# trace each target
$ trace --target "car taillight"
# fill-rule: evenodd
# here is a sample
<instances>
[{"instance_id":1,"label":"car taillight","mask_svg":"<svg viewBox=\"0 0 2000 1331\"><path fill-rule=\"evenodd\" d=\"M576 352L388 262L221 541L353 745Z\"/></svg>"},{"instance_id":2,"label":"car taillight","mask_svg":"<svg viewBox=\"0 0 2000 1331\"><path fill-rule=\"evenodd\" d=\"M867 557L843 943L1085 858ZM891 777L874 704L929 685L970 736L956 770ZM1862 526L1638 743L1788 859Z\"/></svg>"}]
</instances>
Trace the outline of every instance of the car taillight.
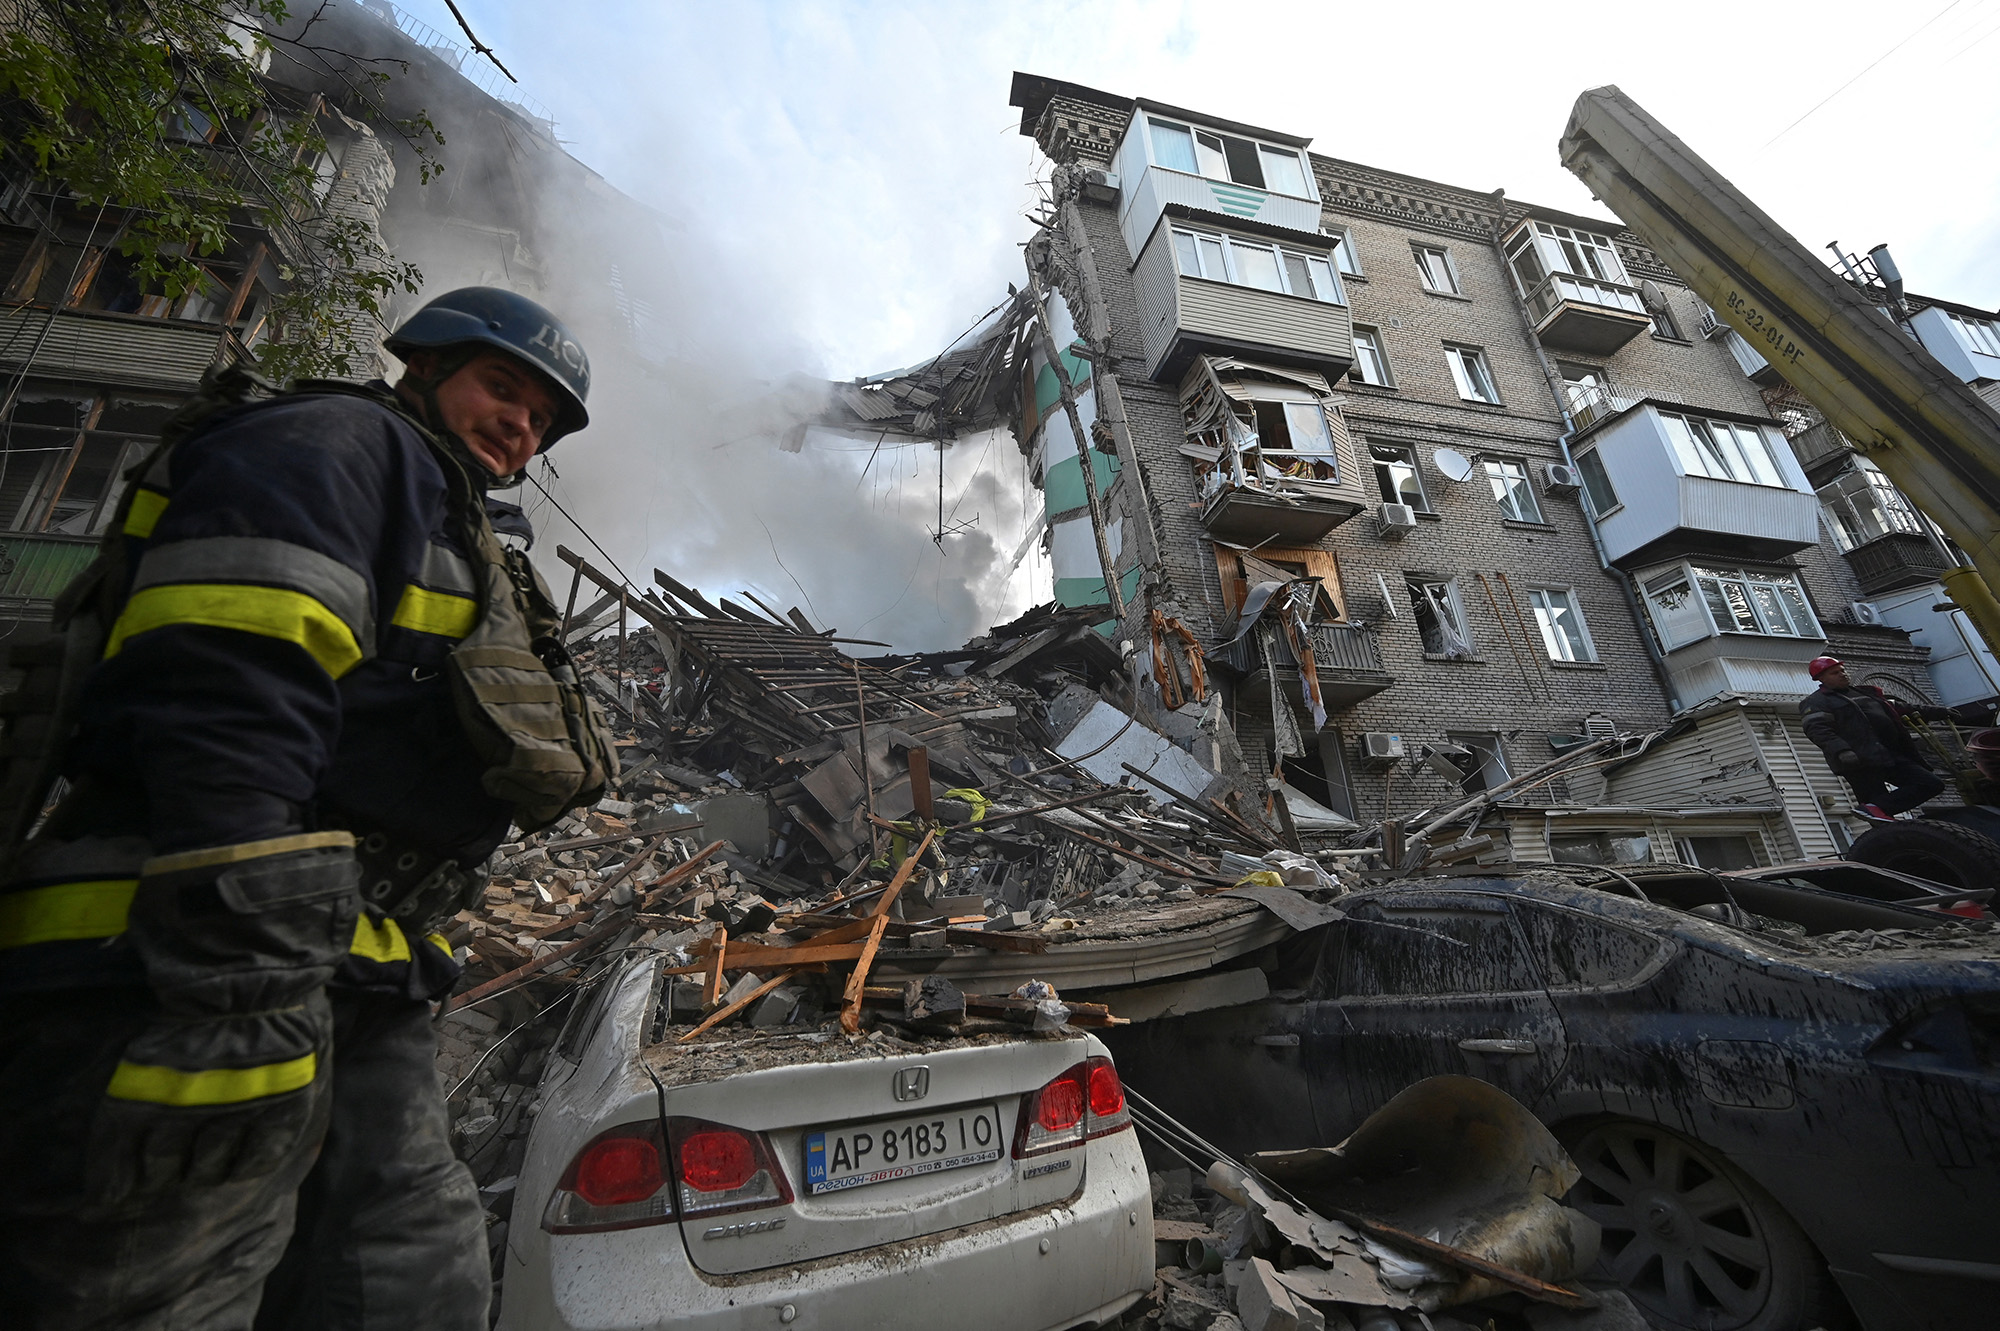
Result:
<instances>
[{"instance_id":1,"label":"car taillight","mask_svg":"<svg viewBox=\"0 0 2000 1331\"><path fill-rule=\"evenodd\" d=\"M1014 1142L1013 1157L1018 1159L1073 1147L1090 1139L1128 1128L1131 1122L1121 1083L1110 1058L1095 1056L1064 1071L1024 1100Z\"/></svg>"},{"instance_id":2,"label":"car taillight","mask_svg":"<svg viewBox=\"0 0 2000 1331\"><path fill-rule=\"evenodd\" d=\"M599 1134L580 1150L565 1171L543 1214L543 1228L552 1233L580 1233L630 1228L686 1218L791 1203L793 1196L764 1135L691 1118L668 1119L665 1140L658 1120L622 1125Z\"/></svg>"},{"instance_id":3,"label":"car taillight","mask_svg":"<svg viewBox=\"0 0 2000 1331\"><path fill-rule=\"evenodd\" d=\"M671 1118L668 1124L683 1219L789 1204L794 1197L764 1135L693 1118Z\"/></svg>"},{"instance_id":4,"label":"car taillight","mask_svg":"<svg viewBox=\"0 0 2000 1331\"><path fill-rule=\"evenodd\" d=\"M579 1151L564 1172L543 1214L543 1228L552 1233L576 1233L623 1229L667 1222L674 1219L673 1195L664 1170L665 1150L657 1120L617 1126L597 1135Z\"/></svg>"}]
</instances>

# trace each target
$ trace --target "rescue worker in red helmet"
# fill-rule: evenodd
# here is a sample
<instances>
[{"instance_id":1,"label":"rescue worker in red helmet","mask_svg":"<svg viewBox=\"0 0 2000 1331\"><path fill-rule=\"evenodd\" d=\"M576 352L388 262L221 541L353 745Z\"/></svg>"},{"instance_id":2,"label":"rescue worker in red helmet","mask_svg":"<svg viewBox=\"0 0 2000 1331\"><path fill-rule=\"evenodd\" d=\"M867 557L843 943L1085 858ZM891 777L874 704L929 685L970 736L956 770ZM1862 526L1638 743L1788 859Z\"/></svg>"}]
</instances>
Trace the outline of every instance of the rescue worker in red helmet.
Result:
<instances>
[{"instance_id":1,"label":"rescue worker in red helmet","mask_svg":"<svg viewBox=\"0 0 2000 1331\"><path fill-rule=\"evenodd\" d=\"M22 694L55 700L40 721L55 740L27 778L16 746L0 786L0 1123L0 1323L13 1331L89 1327L486 1329L490 1266L483 1215L469 1171L454 1157L435 1061L430 1005L460 973L437 928L482 889L481 866L512 824L534 829L599 796L610 739L557 642L557 612L524 553L497 540L494 516L525 524L487 491L516 477L538 452L587 423L588 358L560 320L531 300L494 288L467 288L430 301L386 342L408 365L396 387L309 381L261 402L249 376L223 374L174 419L126 492L98 559L59 601L60 679ZM25 831L59 774L68 791L31 837Z\"/></svg>"},{"instance_id":2,"label":"rescue worker in red helmet","mask_svg":"<svg viewBox=\"0 0 2000 1331\"><path fill-rule=\"evenodd\" d=\"M1890 698L1877 686L1852 684L1840 659L1820 655L1807 666L1820 688L1799 702L1805 733L1819 746L1832 770L1852 787L1857 798L1857 811L1874 820L1886 820L1920 805L1943 791L1945 783L1925 764L1903 717L1918 716L1928 720L1949 719L1950 709L1927 705L1912 706Z\"/></svg>"}]
</instances>

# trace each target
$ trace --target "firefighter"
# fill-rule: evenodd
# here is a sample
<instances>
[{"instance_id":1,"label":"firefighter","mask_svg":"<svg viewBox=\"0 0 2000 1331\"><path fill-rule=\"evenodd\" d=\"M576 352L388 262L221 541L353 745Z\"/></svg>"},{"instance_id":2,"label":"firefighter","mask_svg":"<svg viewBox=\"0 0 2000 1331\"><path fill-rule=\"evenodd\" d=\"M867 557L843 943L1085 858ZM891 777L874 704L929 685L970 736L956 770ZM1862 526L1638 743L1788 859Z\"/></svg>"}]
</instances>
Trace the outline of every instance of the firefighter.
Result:
<instances>
[{"instance_id":1,"label":"firefighter","mask_svg":"<svg viewBox=\"0 0 2000 1331\"><path fill-rule=\"evenodd\" d=\"M8 851L0 917L0 1324L12 1328L301 1328L379 1326L485 1331L490 1272L483 1214L469 1170L454 1157L434 1061L431 1008L460 972L437 927L478 895L482 865L513 823L531 830L600 794L610 751L603 721L562 654L554 604L522 552L495 537L488 491L518 477L535 454L587 423L588 359L560 320L531 300L494 288L465 288L429 302L386 341L408 367L395 387L308 381L260 402L247 375L213 377L130 484L98 560L58 602L63 660L43 727L59 736L42 775L69 783L37 833Z\"/></svg>"},{"instance_id":2,"label":"firefighter","mask_svg":"<svg viewBox=\"0 0 2000 1331\"><path fill-rule=\"evenodd\" d=\"M1922 760L1916 743L1902 718L1910 715L1932 720L1950 719L1952 713L1943 707L1906 705L1890 698L1879 687L1852 684L1840 659L1822 655L1810 662L1807 669L1820 688L1799 702L1805 733L1821 748L1831 769L1852 787L1859 801L1856 811L1874 821L1886 821L1929 800L1944 790L1944 782Z\"/></svg>"}]
</instances>

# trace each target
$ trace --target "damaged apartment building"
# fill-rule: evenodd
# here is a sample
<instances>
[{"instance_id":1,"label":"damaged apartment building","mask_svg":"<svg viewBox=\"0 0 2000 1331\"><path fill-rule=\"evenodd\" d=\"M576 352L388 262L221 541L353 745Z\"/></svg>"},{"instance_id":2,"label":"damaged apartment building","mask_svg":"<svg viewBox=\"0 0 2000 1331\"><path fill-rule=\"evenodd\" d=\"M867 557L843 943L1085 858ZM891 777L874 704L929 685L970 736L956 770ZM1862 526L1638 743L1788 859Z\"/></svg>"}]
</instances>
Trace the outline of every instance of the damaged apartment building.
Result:
<instances>
[{"instance_id":1,"label":"damaged apartment building","mask_svg":"<svg viewBox=\"0 0 2000 1331\"><path fill-rule=\"evenodd\" d=\"M1053 169L1021 303L1044 312L1016 341L1012 424L1040 490L1058 603L1104 606L1103 633L1136 644L1164 714L1224 716L1208 749L1193 724L1186 745L1199 757L1242 754L1238 776L1282 778L1291 807L1325 825L1371 825L1506 783L1593 738L1648 733L1646 744L1506 794L1482 825L1481 861L1692 862L1719 869L1837 854L1864 825L1798 723L1810 658L1832 652L1856 678L1913 701L1990 702L2000 671L1934 581L1952 555L1934 529L1623 226L1323 156L1303 136L1019 73L1011 102ZM1991 379L2000 345L1987 313L1915 300L1911 334L1955 349L1967 380Z\"/></svg>"}]
</instances>

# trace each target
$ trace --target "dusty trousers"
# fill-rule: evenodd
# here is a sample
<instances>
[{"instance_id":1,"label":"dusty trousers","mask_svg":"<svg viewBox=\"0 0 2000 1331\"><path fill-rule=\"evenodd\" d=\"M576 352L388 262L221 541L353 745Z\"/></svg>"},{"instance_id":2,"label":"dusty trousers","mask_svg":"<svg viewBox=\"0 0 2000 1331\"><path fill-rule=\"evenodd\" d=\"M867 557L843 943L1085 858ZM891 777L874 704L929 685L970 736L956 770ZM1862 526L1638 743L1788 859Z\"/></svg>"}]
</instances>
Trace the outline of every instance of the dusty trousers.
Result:
<instances>
[{"instance_id":1,"label":"dusty trousers","mask_svg":"<svg viewBox=\"0 0 2000 1331\"><path fill-rule=\"evenodd\" d=\"M89 1201L92 1129L97 1103L127 1041L152 1015L149 994L135 989L89 989L0 997L0 1325L12 1331L249 1331L254 1328L485 1330L490 1275L482 1214L470 1173L451 1153L427 1005L397 997L335 992L332 1066L309 1093L320 1096L310 1127L285 1163L261 1178L181 1189L141 1201L103 1207Z\"/></svg>"}]
</instances>

